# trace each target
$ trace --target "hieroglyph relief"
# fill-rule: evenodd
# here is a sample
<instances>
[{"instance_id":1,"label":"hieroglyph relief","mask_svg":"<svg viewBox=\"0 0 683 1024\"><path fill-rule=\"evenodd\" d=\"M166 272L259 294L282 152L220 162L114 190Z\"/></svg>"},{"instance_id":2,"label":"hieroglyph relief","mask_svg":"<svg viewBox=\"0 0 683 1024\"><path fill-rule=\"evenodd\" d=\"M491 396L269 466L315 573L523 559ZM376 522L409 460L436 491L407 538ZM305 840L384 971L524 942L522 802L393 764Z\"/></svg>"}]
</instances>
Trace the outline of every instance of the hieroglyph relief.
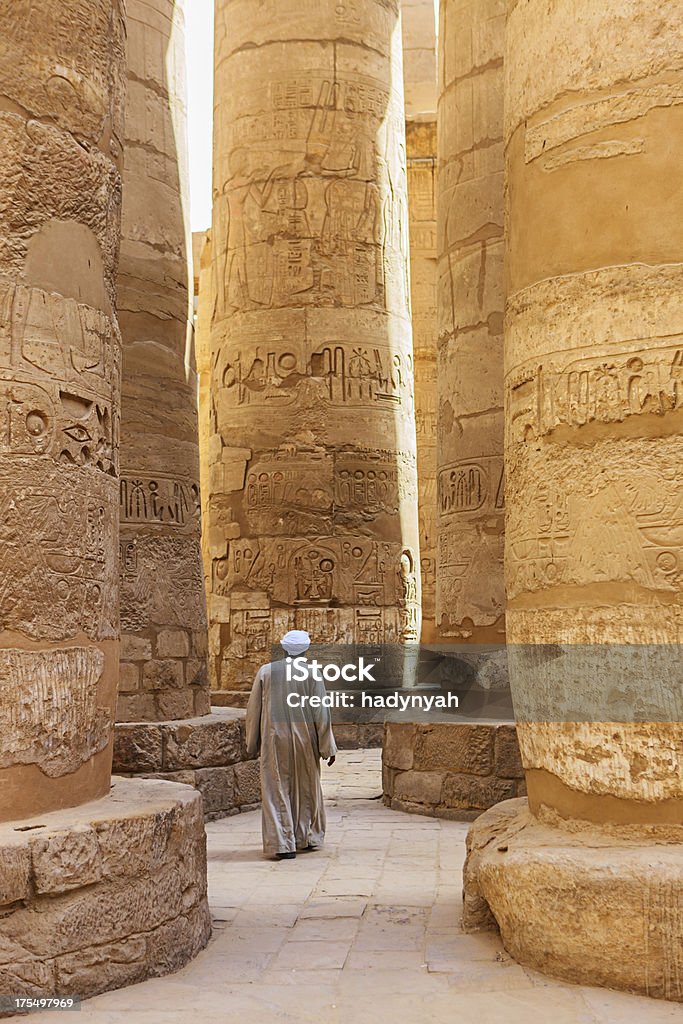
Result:
<instances>
[{"instance_id":1,"label":"hieroglyph relief","mask_svg":"<svg viewBox=\"0 0 683 1024\"><path fill-rule=\"evenodd\" d=\"M216 248L216 318L238 311L291 306L378 306L402 312L409 304L408 251L405 151L393 117L386 117L391 97L375 80L359 76L347 81L339 74L334 81L313 70L309 76L272 81L264 95L262 83L254 84L255 95L261 102L261 113L239 118L225 128L230 174L213 208L219 244ZM264 146L270 141L278 145L278 164Z\"/></svg>"},{"instance_id":2,"label":"hieroglyph relief","mask_svg":"<svg viewBox=\"0 0 683 1024\"><path fill-rule=\"evenodd\" d=\"M111 712L108 707L97 707L98 684L104 668L104 654L95 648L69 647L58 651L44 652L8 649L0 652L0 769L18 764L35 764L50 778L71 774L108 744Z\"/></svg>"},{"instance_id":3,"label":"hieroglyph relief","mask_svg":"<svg viewBox=\"0 0 683 1024\"><path fill-rule=\"evenodd\" d=\"M316 399L335 404L357 406L370 405L380 409L400 406L409 414L413 408L413 360L411 351L390 352L385 348L331 341L319 347L306 343L293 344L290 350L272 348L268 345L241 348L235 351L228 347L221 351L218 362L218 386L225 388L231 405L256 405L276 407L296 404L300 398L300 387L306 378L316 383Z\"/></svg>"},{"instance_id":4,"label":"hieroglyph relief","mask_svg":"<svg viewBox=\"0 0 683 1024\"><path fill-rule=\"evenodd\" d=\"M115 526L112 499L117 483L118 422L111 412L119 370L119 338L107 315L70 299L35 288L5 285L0 290L0 452L12 459L0 472L0 546L5 569L0 587L0 620L5 628L14 628L33 638L53 640L75 636L81 629L94 640L116 636L115 575L107 557L114 544Z\"/></svg>"}]
</instances>

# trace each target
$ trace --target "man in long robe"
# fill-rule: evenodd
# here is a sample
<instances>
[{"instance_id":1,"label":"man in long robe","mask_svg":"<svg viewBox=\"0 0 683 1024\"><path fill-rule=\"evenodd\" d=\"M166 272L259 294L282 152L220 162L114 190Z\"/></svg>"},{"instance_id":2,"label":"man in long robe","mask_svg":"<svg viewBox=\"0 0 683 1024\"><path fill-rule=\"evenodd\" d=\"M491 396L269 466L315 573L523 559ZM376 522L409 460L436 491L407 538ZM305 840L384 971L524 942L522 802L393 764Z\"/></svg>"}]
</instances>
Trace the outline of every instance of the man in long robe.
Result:
<instances>
[{"instance_id":1,"label":"man in long robe","mask_svg":"<svg viewBox=\"0 0 683 1024\"><path fill-rule=\"evenodd\" d=\"M283 659L262 666L256 675L247 708L246 727L247 750L252 757L260 753L263 849L266 856L282 860L295 858L297 850L319 849L324 844L326 821L321 782L321 758L333 765L337 750L332 730L329 707L311 705L306 697L324 698L325 694L324 682L314 680L311 675L303 682L287 680L287 662ZM290 631L280 643L291 658L301 656L310 647L310 637L304 631Z\"/></svg>"}]
</instances>

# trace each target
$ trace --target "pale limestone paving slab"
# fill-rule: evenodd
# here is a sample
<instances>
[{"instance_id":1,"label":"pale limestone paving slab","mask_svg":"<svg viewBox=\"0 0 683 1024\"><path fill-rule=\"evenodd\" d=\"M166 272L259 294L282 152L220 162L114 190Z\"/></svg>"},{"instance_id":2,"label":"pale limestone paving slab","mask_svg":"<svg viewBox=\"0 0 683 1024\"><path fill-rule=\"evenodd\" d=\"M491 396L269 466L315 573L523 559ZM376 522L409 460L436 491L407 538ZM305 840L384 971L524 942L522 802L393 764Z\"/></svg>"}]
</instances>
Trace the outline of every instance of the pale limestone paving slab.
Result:
<instances>
[{"instance_id":1,"label":"pale limestone paving slab","mask_svg":"<svg viewBox=\"0 0 683 1024\"><path fill-rule=\"evenodd\" d=\"M86 1024L217 1024L244 1014L255 1024L329 1020L337 1024L377 1024L378 1019L404 1024L427 1020L445 1024L523 1024L678 1024L680 1008L650 999L562 983L519 968L494 933L466 935L460 931L461 876L466 828L461 823L403 815L372 802L342 801L331 815L325 850L292 862L276 863L262 859L259 813L249 813L209 825L210 900L217 927L207 948L191 963L167 979L152 980L86 1001L80 1014ZM370 868L374 878L378 862L389 866L380 883L392 902L378 903L377 887L369 897L350 899L319 896L327 869L351 879ZM398 929L422 924L413 949L363 949L360 935L372 932L376 923L393 920ZM403 891L420 879L420 864L431 877L440 877L430 905L406 906ZM299 892L296 902L251 902L251 895L261 886ZM405 875L389 857L389 847L397 842L420 851ZM346 772L344 752L324 775L324 787L339 781ZM364 771L379 778L378 751L364 754ZM299 941L303 930L320 926L330 932ZM45 1024L63 1024L62 1014L40 1015ZM308 950L323 944L317 967L312 965ZM321 964L346 953L343 967L332 968ZM233 890L235 905L222 905L222 895ZM372 847L351 845L372 838ZM300 946L308 955L295 955Z\"/></svg>"}]
</instances>

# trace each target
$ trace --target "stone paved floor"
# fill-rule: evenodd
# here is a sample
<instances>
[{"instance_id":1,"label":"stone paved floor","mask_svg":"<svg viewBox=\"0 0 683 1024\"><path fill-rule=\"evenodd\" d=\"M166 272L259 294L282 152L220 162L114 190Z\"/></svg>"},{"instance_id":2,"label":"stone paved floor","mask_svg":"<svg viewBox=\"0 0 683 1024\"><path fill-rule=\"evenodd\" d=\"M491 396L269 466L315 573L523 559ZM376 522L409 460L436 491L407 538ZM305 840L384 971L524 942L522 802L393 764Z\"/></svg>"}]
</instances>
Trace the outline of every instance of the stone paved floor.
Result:
<instances>
[{"instance_id":1,"label":"stone paved floor","mask_svg":"<svg viewBox=\"0 0 683 1024\"><path fill-rule=\"evenodd\" d=\"M175 975L100 996L84 1003L79 1019L94 1024L273 1024L397 1024L421 1022L473 1024L658 1024L683 1020L682 1007L634 996L552 982L515 964L492 935L465 936L459 932L461 876L466 825L388 811L380 802L380 751L343 751L332 769L324 767L328 812L328 844L323 852L300 855L296 861L279 863L262 860L258 811L209 824L210 896L215 923L210 946L192 963ZM64 1024L64 1014L41 1014L41 1024Z\"/></svg>"}]
</instances>

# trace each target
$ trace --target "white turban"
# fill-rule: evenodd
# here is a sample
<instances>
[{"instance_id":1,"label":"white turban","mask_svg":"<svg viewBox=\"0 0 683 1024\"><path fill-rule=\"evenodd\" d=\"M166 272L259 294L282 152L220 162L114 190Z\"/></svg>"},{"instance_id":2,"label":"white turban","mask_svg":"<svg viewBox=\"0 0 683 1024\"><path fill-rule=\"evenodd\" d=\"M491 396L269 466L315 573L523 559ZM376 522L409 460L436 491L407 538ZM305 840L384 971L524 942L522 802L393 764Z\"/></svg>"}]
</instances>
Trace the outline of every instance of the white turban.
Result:
<instances>
[{"instance_id":1,"label":"white turban","mask_svg":"<svg viewBox=\"0 0 683 1024\"><path fill-rule=\"evenodd\" d=\"M291 630L281 639L281 645L290 656L297 656L302 654L309 648L311 641L309 634L305 631L299 630Z\"/></svg>"}]
</instances>

